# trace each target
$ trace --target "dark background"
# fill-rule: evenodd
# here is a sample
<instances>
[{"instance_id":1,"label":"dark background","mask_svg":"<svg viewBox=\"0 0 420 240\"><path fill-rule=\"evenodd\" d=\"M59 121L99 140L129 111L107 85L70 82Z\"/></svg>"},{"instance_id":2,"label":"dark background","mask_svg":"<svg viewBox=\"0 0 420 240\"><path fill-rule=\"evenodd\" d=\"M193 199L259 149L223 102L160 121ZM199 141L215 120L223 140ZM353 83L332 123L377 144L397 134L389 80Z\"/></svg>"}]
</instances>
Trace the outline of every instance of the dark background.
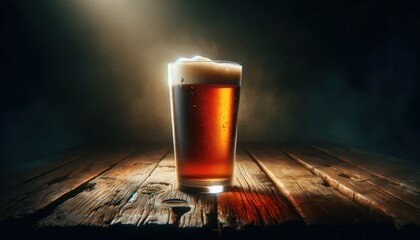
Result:
<instances>
[{"instance_id":1,"label":"dark background","mask_svg":"<svg viewBox=\"0 0 420 240\"><path fill-rule=\"evenodd\" d=\"M44 0L40 1L8 1L1 6L1 124L0 133L2 166L29 162L58 150L82 144L102 142L115 143L153 141L171 141L168 89L166 76L168 63L181 56L203 55L215 59L235 60L241 62L244 68L239 123L239 141L330 141L420 162L420 93L419 88L420 8L417 1L176 1Z\"/></svg>"}]
</instances>

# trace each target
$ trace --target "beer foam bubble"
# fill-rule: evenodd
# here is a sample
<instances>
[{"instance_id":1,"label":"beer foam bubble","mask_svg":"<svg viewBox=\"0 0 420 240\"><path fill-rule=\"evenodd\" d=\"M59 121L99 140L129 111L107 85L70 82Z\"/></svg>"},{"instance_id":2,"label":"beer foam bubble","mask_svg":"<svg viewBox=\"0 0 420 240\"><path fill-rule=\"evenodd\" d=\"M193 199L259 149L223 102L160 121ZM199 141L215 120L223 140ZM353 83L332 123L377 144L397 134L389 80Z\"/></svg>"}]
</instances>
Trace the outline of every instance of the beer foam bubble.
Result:
<instances>
[{"instance_id":1,"label":"beer foam bubble","mask_svg":"<svg viewBox=\"0 0 420 240\"><path fill-rule=\"evenodd\" d=\"M239 63L224 61L214 61L208 58L200 56L196 56L189 58L178 58L175 62L168 64L168 79L170 85L195 84L217 84L240 85L242 72L242 67Z\"/></svg>"}]
</instances>

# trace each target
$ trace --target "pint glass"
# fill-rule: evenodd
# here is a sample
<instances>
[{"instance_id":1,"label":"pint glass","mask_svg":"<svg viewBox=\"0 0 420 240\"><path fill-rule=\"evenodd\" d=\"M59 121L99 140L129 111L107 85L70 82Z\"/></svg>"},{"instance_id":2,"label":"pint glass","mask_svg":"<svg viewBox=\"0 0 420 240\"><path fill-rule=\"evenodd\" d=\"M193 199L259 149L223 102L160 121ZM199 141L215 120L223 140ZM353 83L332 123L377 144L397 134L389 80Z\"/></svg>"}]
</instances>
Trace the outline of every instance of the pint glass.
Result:
<instances>
[{"instance_id":1,"label":"pint glass","mask_svg":"<svg viewBox=\"0 0 420 240\"><path fill-rule=\"evenodd\" d=\"M237 122L242 70L242 66L236 62L218 61L213 61L209 59L200 57L195 57L190 59L182 59L168 65L168 76L171 107L172 127L178 186L181 191L201 193L215 193L228 190L232 183L237 137Z\"/></svg>"}]
</instances>

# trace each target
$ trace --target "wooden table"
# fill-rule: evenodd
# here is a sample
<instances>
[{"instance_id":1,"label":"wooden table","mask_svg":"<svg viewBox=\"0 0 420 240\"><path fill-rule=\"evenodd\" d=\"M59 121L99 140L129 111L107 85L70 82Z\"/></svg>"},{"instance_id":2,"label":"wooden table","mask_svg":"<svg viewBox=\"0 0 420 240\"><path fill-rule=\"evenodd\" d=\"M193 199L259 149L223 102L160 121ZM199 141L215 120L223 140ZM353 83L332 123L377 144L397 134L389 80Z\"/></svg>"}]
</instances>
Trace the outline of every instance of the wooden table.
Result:
<instances>
[{"instance_id":1,"label":"wooden table","mask_svg":"<svg viewBox=\"0 0 420 240\"><path fill-rule=\"evenodd\" d=\"M420 238L420 166L414 163L391 157L369 153L346 147L328 144L276 144L246 143L238 145L233 190L228 192L208 195L188 194L177 190L174 159L171 144L144 144L140 146L82 147L61 152L49 157L47 163L21 169L2 169L2 190L0 215L2 236L21 238L33 237L56 238L103 238L156 236L156 238L209 239L237 237L241 238L338 238Z\"/></svg>"}]
</instances>

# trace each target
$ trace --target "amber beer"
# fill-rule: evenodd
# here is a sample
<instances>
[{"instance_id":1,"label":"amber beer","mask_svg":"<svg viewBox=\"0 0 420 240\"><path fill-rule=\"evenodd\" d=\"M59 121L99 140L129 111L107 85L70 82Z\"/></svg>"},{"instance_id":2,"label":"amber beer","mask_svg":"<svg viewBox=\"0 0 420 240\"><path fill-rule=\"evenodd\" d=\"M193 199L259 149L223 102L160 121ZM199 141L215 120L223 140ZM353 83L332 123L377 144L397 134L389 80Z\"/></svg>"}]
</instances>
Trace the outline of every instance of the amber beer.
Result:
<instances>
[{"instance_id":1,"label":"amber beer","mask_svg":"<svg viewBox=\"0 0 420 240\"><path fill-rule=\"evenodd\" d=\"M182 59L169 65L168 78L169 76L174 148L179 189L183 191L207 193L225 191L231 186L233 174L237 134L237 122L242 68L239 64L230 62L217 62L200 57L189 59Z\"/></svg>"}]
</instances>

